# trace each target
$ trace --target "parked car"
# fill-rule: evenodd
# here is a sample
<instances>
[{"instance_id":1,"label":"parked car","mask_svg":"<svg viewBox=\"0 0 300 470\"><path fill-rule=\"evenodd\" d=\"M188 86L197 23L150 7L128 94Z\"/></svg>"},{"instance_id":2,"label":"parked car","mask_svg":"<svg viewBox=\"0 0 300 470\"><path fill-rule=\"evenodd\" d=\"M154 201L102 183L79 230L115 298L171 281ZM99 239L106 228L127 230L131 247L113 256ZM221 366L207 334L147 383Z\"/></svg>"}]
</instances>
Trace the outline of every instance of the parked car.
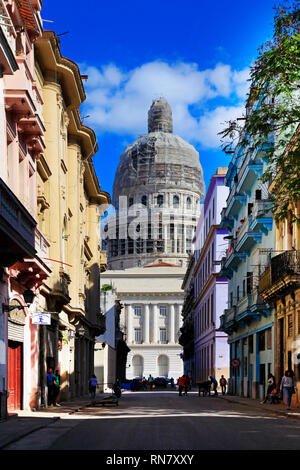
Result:
<instances>
[{"instance_id":1,"label":"parked car","mask_svg":"<svg viewBox=\"0 0 300 470\"><path fill-rule=\"evenodd\" d=\"M143 382L141 378L135 378L131 380L130 385L130 390L133 391L137 391L143 389Z\"/></svg>"},{"instance_id":2,"label":"parked car","mask_svg":"<svg viewBox=\"0 0 300 470\"><path fill-rule=\"evenodd\" d=\"M166 388L168 383L170 379L163 377L157 377L154 379L154 383L156 387L159 387Z\"/></svg>"}]
</instances>

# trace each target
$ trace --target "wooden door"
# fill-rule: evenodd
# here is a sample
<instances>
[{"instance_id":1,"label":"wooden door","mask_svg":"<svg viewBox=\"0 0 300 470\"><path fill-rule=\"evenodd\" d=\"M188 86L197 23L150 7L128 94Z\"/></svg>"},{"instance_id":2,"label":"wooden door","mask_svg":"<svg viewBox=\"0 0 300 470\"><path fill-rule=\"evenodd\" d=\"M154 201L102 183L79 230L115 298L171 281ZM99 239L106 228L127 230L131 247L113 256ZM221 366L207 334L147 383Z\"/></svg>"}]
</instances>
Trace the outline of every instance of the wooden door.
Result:
<instances>
[{"instance_id":1,"label":"wooden door","mask_svg":"<svg viewBox=\"0 0 300 470\"><path fill-rule=\"evenodd\" d=\"M7 403L8 411L9 412L16 410L21 409L22 395L22 343L17 342L13 341L8 341L8 390L9 394Z\"/></svg>"}]
</instances>

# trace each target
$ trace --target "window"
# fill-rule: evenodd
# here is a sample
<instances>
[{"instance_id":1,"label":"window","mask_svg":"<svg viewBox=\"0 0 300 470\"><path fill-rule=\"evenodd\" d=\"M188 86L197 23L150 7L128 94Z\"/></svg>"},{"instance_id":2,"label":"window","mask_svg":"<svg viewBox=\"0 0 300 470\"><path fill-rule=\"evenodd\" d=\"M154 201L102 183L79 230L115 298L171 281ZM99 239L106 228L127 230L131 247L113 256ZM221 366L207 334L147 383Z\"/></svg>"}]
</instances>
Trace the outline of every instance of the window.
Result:
<instances>
[{"instance_id":1,"label":"window","mask_svg":"<svg viewBox=\"0 0 300 470\"><path fill-rule=\"evenodd\" d=\"M292 315L288 315L287 317L288 325L288 337L292 337L293 335L293 320Z\"/></svg>"},{"instance_id":2,"label":"window","mask_svg":"<svg viewBox=\"0 0 300 470\"><path fill-rule=\"evenodd\" d=\"M272 329L270 328L269 327L266 331L266 335L267 349L270 350L272 349Z\"/></svg>"},{"instance_id":3,"label":"window","mask_svg":"<svg viewBox=\"0 0 300 470\"><path fill-rule=\"evenodd\" d=\"M142 343L141 330L140 328L135 328L134 331L135 343L140 344Z\"/></svg>"},{"instance_id":4,"label":"window","mask_svg":"<svg viewBox=\"0 0 300 470\"><path fill-rule=\"evenodd\" d=\"M167 343L167 333L166 328L160 328L160 343L165 344Z\"/></svg>"},{"instance_id":5,"label":"window","mask_svg":"<svg viewBox=\"0 0 300 470\"><path fill-rule=\"evenodd\" d=\"M163 355L162 355L158 357L158 371L159 377L168 377L169 371L169 360L167 356Z\"/></svg>"},{"instance_id":6,"label":"window","mask_svg":"<svg viewBox=\"0 0 300 470\"><path fill-rule=\"evenodd\" d=\"M233 306L233 294L231 291L230 296L230 300L229 307L232 308Z\"/></svg>"},{"instance_id":7,"label":"window","mask_svg":"<svg viewBox=\"0 0 300 470\"><path fill-rule=\"evenodd\" d=\"M191 198L189 197L187 197L186 204L187 209L191 209Z\"/></svg>"},{"instance_id":8,"label":"window","mask_svg":"<svg viewBox=\"0 0 300 470\"><path fill-rule=\"evenodd\" d=\"M173 198L173 206L175 207L179 207L179 196L175 195Z\"/></svg>"},{"instance_id":9,"label":"window","mask_svg":"<svg viewBox=\"0 0 300 470\"><path fill-rule=\"evenodd\" d=\"M147 196L145 195L143 195L141 199L141 203L145 206L147 206Z\"/></svg>"},{"instance_id":10,"label":"window","mask_svg":"<svg viewBox=\"0 0 300 470\"><path fill-rule=\"evenodd\" d=\"M253 335L252 335L250 336L249 337L249 353L253 353Z\"/></svg>"},{"instance_id":11,"label":"window","mask_svg":"<svg viewBox=\"0 0 300 470\"><path fill-rule=\"evenodd\" d=\"M259 189L255 191L255 197L256 201L259 200L263 199L262 198L262 191Z\"/></svg>"},{"instance_id":12,"label":"window","mask_svg":"<svg viewBox=\"0 0 300 470\"><path fill-rule=\"evenodd\" d=\"M141 260L138 260L138 264L137 262L139 268L140 266L141 268Z\"/></svg>"},{"instance_id":13,"label":"window","mask_svg":"<svg viewBox=\"0 0 300 470\"><path fill-rule=\"evenodd\" d=\"M253 281L253 273L251 272L247 272L247 294L251 294L252 293Z\"/></svg>"},{"instance_id":14,"label":"window","mask_svg":"<svg viewBox=\"0 0 300 470\"><path fill-rule=\"evenodd\" d=\"M141 317L141 306L135 306L134 308L134 312L135 316Z\"/></svg>"},{"instance_id":15,"label":"window","mask_svg":"<svg viewBox=\"0 0 300 470\"><path fill-rule=\"evenodd\" d=\"M239 286L237 286L237 301L238 303L240 296L239 298L240 293L239 290Z\"/></svg>"},{"instance_id":16,"label":"window","mask_svg":"<svg viewBox=\"0 0 300 470\"><path fill-rule=\"evenodd\" d=\"M258 341L259 351L264 351L265 349L265 330L258 333Z\"/></svg>"},{"instance_id":17,"label":"window","mask_svg":"<svg viewBox=\"0 0 300 470\"><path fill-rule=\"evenodd\" d=\"M129 206L132 206L133 204L133 199L131 196L129 199Z\"/></svg>"},{"instance_id":18,"label":"window","mask_svg":"<svg viewBox=\"0 0 300 470\"><path fill-rule=\"evenodd\" d=\"M242 293L243 297L246 295L246 283L244 279L243 281L243 295Z\"/></svg>"},{"instance_id":19,"label":"window","mask_svg":"<svg viewBox=\"0 0 300 470\"><path fill-rule=\"evenodd\" d=\"M136 377L142 378L143 376L143 357L138 355L132 358L133 376Z\"/></svg>"},{"instance_id":20,"label":"window","mask_svg":"<svg viewBox=\"0 0 300 470\"><path fill-rule=\"evenodd\" d=\"M158 195L157 198L157 203L159 207L163 205L164 199L163 195Z\"/></svg>"},{"instance_id":21,"label":"window","mask_svg":"<svg viewBox=\"0 0 300 470\"><path fill-rule=\"evenodd\" d=\"M166 317L167 315L167 307L165 306L160 306L160 316Z\"/></svg>"}]
</instances>

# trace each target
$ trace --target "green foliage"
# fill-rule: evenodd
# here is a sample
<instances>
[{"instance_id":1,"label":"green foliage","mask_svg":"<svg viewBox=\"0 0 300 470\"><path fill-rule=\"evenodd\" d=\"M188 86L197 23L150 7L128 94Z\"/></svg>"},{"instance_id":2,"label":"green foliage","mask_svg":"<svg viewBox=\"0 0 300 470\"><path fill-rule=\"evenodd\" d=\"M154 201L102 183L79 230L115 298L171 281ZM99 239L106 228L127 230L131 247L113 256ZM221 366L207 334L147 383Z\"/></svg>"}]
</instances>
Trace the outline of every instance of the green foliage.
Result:
<instances>
[{"instance_id":1,"label":"green foliage","mask_svg":"<svg viewBox=\"0 0 300 470\"><path fill-rule=\"evenodd\" d=\"M112 286L108 284L104 284L101 289L102 292L106 292L107 291L112 290Z\"/></svg>"},{"instance_id":2,"label":"green foliage","mask_svg":"<svg viewBox=\"0 0 300 470\"><path fill-rule=\"evenodd\" d=\"M264 156L268 163L262 178L263 182L270 182L275 179L275 190L273 194L273 212L276 221L284 220L288 215L289 209L294 208L300 195L300 53L300 0L275 7L274 26L274 31L272 39L261 46L257 59L251 68L250 77L251 87L246 107L247 111L243 121L239 119L229 122L227 126L221 133L223 150L229 154L238 142L246 148L251 141L251 148L258 149L265 145Z\"/></svg>"}]
</instances>

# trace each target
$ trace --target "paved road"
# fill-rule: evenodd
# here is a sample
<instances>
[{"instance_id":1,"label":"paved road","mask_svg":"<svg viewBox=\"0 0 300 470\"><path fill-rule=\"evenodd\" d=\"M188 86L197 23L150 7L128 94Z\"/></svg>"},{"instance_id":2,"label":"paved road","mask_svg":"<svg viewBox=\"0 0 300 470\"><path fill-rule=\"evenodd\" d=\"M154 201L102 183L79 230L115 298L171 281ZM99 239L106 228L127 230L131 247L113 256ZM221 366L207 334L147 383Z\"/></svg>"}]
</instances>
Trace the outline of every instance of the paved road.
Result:
<instances>
[{"instance_id":1,"label":"paved road","mask_svg":"<svg viewBox=\"0 0 300 470\"><path fill-rule=\"evenodd\" d=\"M300 421L291 418L279 417L267 412L228 402L221 397L198 397L196 392L190 393L188 397L179 397L176 392L125 392L120 401L120 407L90 407L70 415L62 415L61 419L47 427L31 434L5 448L11 450L161 450L266 450L273 449L280 450L300 450Z\"/></svg>"}]
</instances>

